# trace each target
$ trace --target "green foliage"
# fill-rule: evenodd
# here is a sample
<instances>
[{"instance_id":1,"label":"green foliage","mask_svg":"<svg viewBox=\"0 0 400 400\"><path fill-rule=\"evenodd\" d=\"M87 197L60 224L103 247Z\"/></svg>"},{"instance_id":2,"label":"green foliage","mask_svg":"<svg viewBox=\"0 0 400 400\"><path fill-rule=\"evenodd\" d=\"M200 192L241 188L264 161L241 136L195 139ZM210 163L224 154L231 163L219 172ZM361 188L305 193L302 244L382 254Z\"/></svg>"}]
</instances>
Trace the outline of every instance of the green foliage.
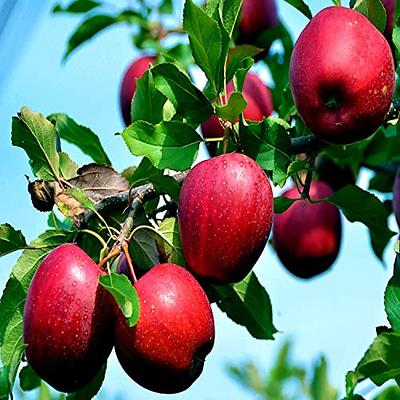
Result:
<instances>
[{"instance_id":1,"label":"green foliage","mask_svg":"<svg viewBox=\"0 0 400 400\"><path fill-rule=\"evenodd\" d=\"M364 15L382 32L384 32L386 24L386 12L381 0L355 0L353 8L358 11Z\"/></svg>"},{"instance_id":2,"label":"green foliage","mask_svg":"<svg viewBox=\"0 0 400 400\"><path fill-rule=\"evenodd\" d=\"M110 274L99 276L99 283L110 292L115 300L126 319L129 327L135 326L139 318L140 310L140 304L136 289L131 284L127 276L120 274L110 273Z\"/></svg>"},{"instance_id":3,"label":"green foliage","mask_svg":"<svg viewBox=\"0 0 400 400\"><path fill-rule=\"evenodd\" d=\"M11 225L7 224L2 224L0 227L0 256L3 256L12 252L22 249L26 246L26 242L24 237L21 231L14 229Z\"/></svg>"},{"instance_id":4,"label":"green foliage","mask_svg":"<svg viewBox=\"0 0 400 400\"><path fill-rule=\"evenodd\" d=\"M310 19L312 18L312 14L307 4L302 0L285 0L285 1L293 6L297 9L308 18Z\"/></svg>"}]
</instances>

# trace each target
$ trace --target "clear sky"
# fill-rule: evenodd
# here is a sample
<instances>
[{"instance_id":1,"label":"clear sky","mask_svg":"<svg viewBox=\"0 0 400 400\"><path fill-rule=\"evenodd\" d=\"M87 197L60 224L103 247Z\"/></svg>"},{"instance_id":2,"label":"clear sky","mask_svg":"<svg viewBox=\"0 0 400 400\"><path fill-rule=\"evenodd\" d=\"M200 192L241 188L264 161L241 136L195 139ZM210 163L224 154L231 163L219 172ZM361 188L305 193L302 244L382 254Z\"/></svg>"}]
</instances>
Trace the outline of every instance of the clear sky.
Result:
<instances>
[{"instance_id":1,"label":"clear sky","mask_svg":"<svg viewBox=\"0 0 400 400\"><path fill-rule=\"evenodd\" d=\"M275 324L281 333L276 336L277 341L257 341L250 336L245 329L229 321L218 309L214 307L216 322L216 341L214 350L207 359L203 373L199 380L185 393L169 397L176 399L208 400L229 398L246 400L254 398L239 387L226 373L226 365L252 359L263 369L268 368L281 342L288 338L295 340L295 357L308 365L323 351L328 357L331 381L343 390L345 373L354 367L375 335L375 326L386 323L383 305L384 289L391 273L394 254L391 243L386 252L386 269L373 257L366 229L359 224L345 223L340 255L332 270L311 282L298 281L285 271L270 249L266 250L254 270L271 296ZM30 34L16 63L3 80L0 93L0 187L2 195L0 199L0 222L10 222L16 229L21 229L30 241L46 228L46 215L33 210L27 191L24 173L32 176L24 151L11 147L10 138L11 117L24 105L47 115L54 112L66 112L78 122L92 128L100 137L115 167L119 170L136 162L122 142L114 133L123 129L118 107L118 91L121 74L131 59L137 55L131 47L126 27L113 28L76 52L65 65L60 64L67 38L78 21L70 17L55 17L50 15L51 0L31 0L32 7L37 3L47 3L35 31ZM130 396L136 400L166 398L141 388L129 379L112 356L110 360L105 382L98 398L125 397ZM306 23L306 18L282 1L278 1L280 14L296 37ZM18 255L11 255L0 259L0 291L2 289ZM86 163L88 159L72 147L64 146L78 163ZM309 1L314 12L332 3L326 1Z\"/></svg>"}]
</instances>

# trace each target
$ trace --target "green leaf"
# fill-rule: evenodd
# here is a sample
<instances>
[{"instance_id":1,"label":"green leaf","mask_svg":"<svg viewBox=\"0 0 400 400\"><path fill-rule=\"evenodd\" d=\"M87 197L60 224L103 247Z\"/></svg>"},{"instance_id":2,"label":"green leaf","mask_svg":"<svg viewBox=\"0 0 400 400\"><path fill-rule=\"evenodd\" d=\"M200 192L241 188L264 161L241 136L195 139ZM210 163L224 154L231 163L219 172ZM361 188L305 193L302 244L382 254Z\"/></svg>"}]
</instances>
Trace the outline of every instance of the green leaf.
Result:
<instances>
[{"instance_id":1,"label":"green leaf","mask_svg":"<svg viewBox=\"0 0 400 400\"><path fill-rule=\"evenodd\" d=\"M307 160L296 160L292 162L291 162L289 166L288 165L287 174L288 176L292 176L305 169L306 169L307 165Z\"/></svg>"},{"instance_id":2,"label":"green leaf","mask_svg":"<svg viewBox=\"0 0 400 400\"><path fill-rule=\"evenodd\" d=\"M235 122L238 118L240 114L244 111L247 105L242 93L237 92L233 92L229 97L227 104L222 106L216 104L216 114L221 118L227 121L231 122Z\"/></svg>"},{"instance_id":3,"label":"green leaf","mask_svg":"<svg viewBox=\"0 0 400 400\"><path fill-rule=\"evenodd\" d=\"M74 50L80 46L85 42L93 37L101 31L110 26L118 22L120 22L118 18L108 15L95 15L87 18L81 23L69 39L67 45L67 49L63 57L64 62Z\"/></svg>"},{"instance_id":4,"label":"green leaf","mask_svg":"<svg viewBox=\"0 0 400 400\"><path fill-rule=\"evenodd\" d=\"M131 112L131 122L142 120L154 124L161 122L163 119L163 111L164 105L167 99L155 86L152 71L146 71L144 75L139 79L136 80L136 91L132 101Z\"/></svg>"},{"instance_id":5,"label":"green leaf","mask_svg":"<svg viewBox=\"0 0 400 400\"><path fill-rule=\"evenodd\" d=\"M104 380L106 371L107 364L104 364L99 370L94 378L84 387L73 393L68 394L66 400L86 400L94 398L96 396L100 389Z\"/></svg>"},{"instance_id":6,"label":"green leaf","mask_svg":"<svg viewBox=\"0 0 400 400\"><path fill-rule=\"evenodd\" d=\"M110 275L99 276L99 283L111 293L123 314L126 317L128 326L131 327L135 326L139 318L140 310L140 305L138 295L136 290L129 280L127 276L120 274L111 273Z\"/></svg>"},{"instance_id":7,"label":"green leaf","mask_svg":"<svg viewBox=\"0 0 400 400\"><path fill-rule=\"evenodd\" d=\"M332 0L332 3L339 6L341 5L341 0Z\"/></svg>"},{"instance_id":8,"label":"green leaf","mask_svg":"<svg viewBox=\"0 0 400 400\"><path fill-rule=\"evenodd\" d=\"M397 55L400 51L400 28L399 26L395 26L393 30L392 35L393 42L398 52ZM397 56L396 58L398 59L398 55Z\"/></svg>"},{"instance_id":9,"label":"green leaf","mask_svg":"<svg viewBox=\"0 0 400 400\"><path fill-rule=\"evenodd\" d=\"M245 326L251 335L258 339L273 339L273 336L277 331L273 324L272 317L272 309L270 299L267 292L258 280L252 271L242 282L220 286L212 286L217 296L217 304L220 309L227 314L230 319L239 324Z\"/></svg>"},{"instance_id":10,"label":"green leaf","mask_svg":"<svg viewBox=\"0 0 400 400\"><path fill-rule=\"evenodd\" d=\"M78 164L71 160L68 154L64 152L59 152L60 173L63 178L67 180L77 176L77 171L79 167Z\"/></svg>"},{"instance_id":11,"label":"green leaf","mask_svg":"<svg viewBox=\"0 0 400 400\"><path fill-rule=\"evenodd\" d=\"M312 14L309 7L308 6L303 0L285 0L287 3L293 6L297 9L308 18L310 19L312 18Z\"/></svg>"},{"instance_id":12,"label":"green leaf","mask_svg":"<svg viewBox=\"0 0 400 400\"><path fill-rule=\"evenodd\" d=\"M23 235L20 230L16 230L9 224L2 224L0 227L0 257L15 251L25 248L27 244Z\"/></svg>"},{"instance_id":13,"label":"green leaf","mask_svg":"<svg viewBox=\"0 0 400 400\"><path fill-rule=\"evenodd\" d=\"M395 261L393 277L389 281L386 289L384 298L386 314L391 326L395 332L400 334L400 257L397 253Z\"/></svg>"},{"instance_id":14,"label":"green leaf","mask_svg":"<svg viewBox=\"0 0 400 400\"><path fill-rule=\"evenodd\" d=\"M199 144L202 140L193 128L183 123L174 121L162 122L154 126L146 122L138 121L132 124L122 132L122 136L132 154L147 157L156 168L163 169L167 168L180 171L190 168L198 154Z\"/></svg>"},{"instance_id":15,"label":"green leaf","mask_svg":"<svg viewBox=\"0 0 400 400\"><path fill-rule=\"evenodd\" d=\"M223 24L227 31L230 38L231 38L238 19L241 11L243 0L225 0L220 2L220 14Z\"/></svg>"},{"instance_id":16,"label":"green leaf","mask_svg":"<svg viewBox=\"0 0 400 400\"><path fill-rule=\"evenodd\" d=\"M55 126L60 137L70 143L76 146L84 153L91 157L96 163L101 164L112 165L105 151L102 146L98 136L93 131L86 127L75 122L72 118L65 114L60 113L50 114L48 118Z\"/></svg>"},{"instance_id":17,"label":"green leaf","mask_svg":"<svg viewBox=\"0 0 400 400\"><path fill-rule=\"evenodd\" d=\"M391 386L387 388L386 388L379 394L375 397L374 398L373 400L393 400L400 399L400 388L397 386Z\"/></svg>"},{"instance_id":18,"label":"green leaf","mask_svg":"<svg viewBox=\"0 0 400 400\"><path fill-rule=\"evenodd\" d=\"M346 377L346 391L348 395L352 394L356 385L360 382L368 378L372 380L372 382L379 386L391 379L400 379L400 360L399 356L400 350L400 335L393 333L382 333L375 338L372 344L356 367L355 371L349 372Z\"/></svg>"},{"instance_id":19,"label":"green leaf","mask_svg":"<svg viewBox=\"0 0 400 400\"><path fill-rule=\"evenodd\" d=\"M38 177L46 181L56 180L59 174L59 158L56 149L56 131L53 125L42 114L30 111L27 107L23 107L17 117L13 117L12 126L12 144L25 150L29 158L33 173Z\"/></svg>"},{"instance_id":20,"label":"green leaf","mask_svg":"<svg viewBox=\"0 0 400 400\"><path fill-rule=\"evenodd\" d=\"M154 79L155 87L171 101L177 113L192 120L193 122L198 123L208 119L213 111L211 104L202 92L194 86L186 74L182 72L174 65L170 63L163 63L157 65L151 69Z\"/></svg>"},{"instance_id":21,"label":"green leaf","mask_svg":"<svg viewBox=\"0 0 400 400\"><path fill-rule=\"evenodd\" d=\"M172 14L174 9L172 0L163 0L159 8L160 12L164 14Z\"/></svg>"},{"instance_id":22,"label":"green leaf","mask_svg":"<svg viewBox=\"0 0 400 400\"><path fill-rule=\"evenodd\" d=\"M76 234L72 232L49 230L40 235L37 239L30 243L29 248L23 251L12 271L0 301L0 354L3 365L9 365L10 369L10 382L12 387L19 364L23 354L24 347L22 339L22 327L24 304L30 283L37 268L47 254L54 248L63 243L72 242Z\"/></svg>"},{"instance_id":23,"label":"green leaf","mask_svg":"<svg viewBox=\"0 0 400 400\"><path fill-rule=\"evenodd\" d=\"M240 140L245 153L246 154L257 161L264 170L271 171L274 183L283 186L287 178L287 169L292 160L290 156L291 152L291 141L286 131L279 122L271 118L267 118L259 123L250 123L246 126L240 123L239 130Z\"/></svg>"},{"instance_id":24,"label":"green leaf","mask_svg":"<svg viewBox=\"0 0 400 400\"><path fill-rule=\"evenodd\" d=\"M135 264L141 268L146 270L150 269L155 265L159 263L159 255L154 238L153 232L144 229L140 229L133 237L132 241L129 244L129 253L132 254ZM148 224L148 221L145 222Z\"/></svg>"},{"instance_id":25,"label":"green leaf","mask_svg":"<svg viewBox=\"0 0 400 400\"><path fill-rule=\"evenodd\" d=\"M179 224L177 218L167 218L163 221L162 221L158 229L161 236L157 236L156 239L164 251L165 255L169 262L184 266L186 265L185 258L184 260L179 230Z\"/></svg>"},{"instance_id":26,"label":"green leaf","mask_svg":"<svg viewBox=\"0 0 400 400\"><path fill-rule=\"evenodd\" d=\"M384 205L376 196L353 185L347 185L329 197L328 201L339 207L350 222L359 221L368 227L370 233L372 246L374 251L378 258L382 260L384 250L389 240L395 233L390 230L387 223L388 215Z\"/></svg>"},{"instance_id":27,"label":"green leaf","mask_svg":"<svg viewBox=\"0 0 400 400\"><path fill-rule=\"evenodd\" d=\"M20 382L20 386L23 391L29 391L35 389L39 387L41 382L41 379L32 368L29 364L28 364L21 369L19 376Z\"/></svg>"},{"instance_id":28,"label":"green leaf","mask_svg":"<svg viewBox=\"0 0 400 400\"><path fill-rule=\"evenodd\" d=\"M386 12L381 0L357 0L354 5L354 9L364 15L376 26L379 31L384 32L386 25Z\"/></svg>"},{"instance_id":29,"label":"green leaf","mask_svg":"<svg viewBox=\"0 0 400 400\"><path fill-rule=\"evenodd\" d=\"M175 202L179 203L179 195L181 186L173 177L166 175L154 175L149 179L153 184L155 189L158 194L168 194Z\"/></svg>"},{"instance_id":30,"label":"green leaf","mask_svg":"<svg viewBox=\"0 0 400 400\"><path fill-rule=\"evenodd\" d=\"M57 3L52 10L53 13L85 13L94 9L101 5L101 3L97 1L91 0L74 0L67 6L63 7L61 3Z\"/></svg>"},{"instance_id":31,"label":"green leaf","mask_svg":"<svg viewBox=\"0 0 400 400\"><path fill-rule=\"evenodd\" d=\"M8 377L9 377L10 368L9 364L5 366L1 366L0 369L0 400L8 400L11 389Z\"/></svg>"},{"instance_id":32,"label":"green leaf","mask_svg":"<svg viewBox=\"0 0 400 400\"><path fill-rule=\"evenodd\" d=\"M50 228L54 228L56 230L60 230L71 231L73 227L72 219L70 218L65 218L65 219L61 221L56 215L54 211L51 211L48 216L47 223Z\"/></svg>"},{"instance_id":33,"label":"green leaf","mask_svg":"<svg viewBox=\"0 0 400 400\"><path fill-rule=\"evenodd\" d=\"M322 355L316 364L315 364L314 368L314 372L311 384L311 400L338 400L338 392L329 382L327 371L327 361Z\"/></svg>"},{"instance_id":34,"label":"green leaf","mask_svg":"<svg viewBox=\"0 0 400 400\"><path fill-rule=\"evenodd\" d=\"M92 200L91 200L83 189L76 187L73 188L64 190L63 193L73 197L75 199L85 208L92 211L96 211L95 205Z\"/></svg>"},{"instance_id":35,"label":"green leaf","mask_svg":"<svg viewBox=\"0 0 400 400\"><path fill-rule=\"evenodd\" d=\"M155 168L147 158L143 158L140 163L138 167L137 167L132 171L128 171L126 170L121 173L127 179L131 186L135 187L143 184L149 182L153 176L161 176L163 172L159 169Z\"/></svg>"},{"instance_id":36,"label":"green leaf","mask_svg":"<svg viewBox=\"0 0 400 400\"><path fill-rule=\"evenodd\" d=\"M194 59L199 66L205 73L217 94L219 87L219 83L222 78L220 75L220 62L222 51L222 35L219 25L199 7L190 0L186 0L183 15L184 16L183 25L184 30L188 33Z\"/></svg>"},{"instance_id":37,"label":"green leaf","mask_svg":"<svg viewBox=\"0 0 400 400\"><path fill-rule=\"evenodd\" d=\"M243 45L239 45L234 47L229 50L227 62L227 79L226 77L227 82L233 79L235 74L238 69L242 68L244 59L248 57L253 57L258 54L261 50L254 46L245 44Z\"/></svg>"},{"instance_id":38,"label":"green leaf","mask_svg":"<svg viewBox=\"0 0 400 400\"><path fill-rule=\"evenodd\" d=\"M274 213L279 214L280 214L286 211L295 201L301 199L296 199L284 197L275 197L274 200Z\"/></svg>"}]
</instances>

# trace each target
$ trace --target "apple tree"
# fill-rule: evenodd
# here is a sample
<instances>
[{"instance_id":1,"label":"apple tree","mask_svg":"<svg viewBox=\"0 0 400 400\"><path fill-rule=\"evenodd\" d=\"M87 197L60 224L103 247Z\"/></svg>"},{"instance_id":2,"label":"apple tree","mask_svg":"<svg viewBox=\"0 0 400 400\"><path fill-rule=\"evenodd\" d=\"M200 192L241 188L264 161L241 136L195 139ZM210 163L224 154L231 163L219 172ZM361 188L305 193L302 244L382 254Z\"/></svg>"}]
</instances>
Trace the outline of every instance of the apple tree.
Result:
<instances>
[{"instance_id":1,"label":"apple tree","mask_svg":"<svg viewBox=\"0 0 400 400\"><path fill-rule=\"evenodd\" d=\"M396 71L400 48L400 27L395 24L399 11L395 0L357 0L343 6L339 0L314 16L304 0L285 0L311 20L294 44L273 0L208 0L205 5L186 0L178 23L173 0L133 2L129 8L111 9L100 0L77 0L55 4L53 14L70 13L81 19L68 41L64 59L100 32L122 23L131 27L133 45L144 53L132 62L122 78L120 93L121 112L126 128L117 134L135 157L142 157L140 163L117 172L96 134L66 114L56 113L47 117L24 106L12 120L11 143L25 151L33 177L27 186L34 208L48 214L48 226L39 237L28 243L22 232L6 223L0 226L0 256L21 250L0 301L0 399L11 398L17 375L23 391L39 387L44 382L73 398L93 398L101 387L108 357L113 347L126 374L141 386L160 393L177 393L190 387L208 365L204 358L212 351L215 331L211 303L215 303L231 320L245 327L250 335L261 340L273 340L276 332L270 298L252 270L273 233L271 243L284 266L295 276L307 280L330 269L339 252L343 220L363 223L369 231L372 250L380 260L394 232L388 228L388 219L393 210L400 223L399 131L397 125L400 109ZM358 382L368 379L379 386L391 379L400 382L399 259L397 255L392 279L388 282L384 303L389 325L377 328L377 337L345 379L345 400L363 399L356 392ZM75 145L94 161L79 167L63 149L65 142ZM258 62L270 71L273 83L269 88L251 69ZM373 172L368 191L357 186L357 178L365 168ZM197 164L200 144L205 143L210 157ZM203 89L196 86L193 76L201 72L208 81ZM393 193L393 204L370 192ZM282 195L274 198L272 189L288 185Z\"/></svg>"}]
</instances>

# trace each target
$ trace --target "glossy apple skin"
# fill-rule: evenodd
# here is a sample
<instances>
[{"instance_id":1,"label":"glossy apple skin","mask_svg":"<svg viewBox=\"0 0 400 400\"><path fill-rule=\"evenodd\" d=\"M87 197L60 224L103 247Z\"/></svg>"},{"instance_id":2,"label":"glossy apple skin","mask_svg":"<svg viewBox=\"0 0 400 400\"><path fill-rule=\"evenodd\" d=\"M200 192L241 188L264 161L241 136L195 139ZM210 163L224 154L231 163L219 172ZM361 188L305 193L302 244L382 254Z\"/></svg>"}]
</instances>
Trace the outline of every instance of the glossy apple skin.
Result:
<instances>
[{"instance_id":1,"label":"glossy apple skin","mask_svg":"<svg viewBox=\"0 0 400 400\"><path fill-rule=\"evenodd\" d=\"M279 21L278 20L277 9L275 0L243 0L242 11L240 18L239 25L240 37L241 37L240 41L245 42L252 43L262 31L276 27Z\"/></svg>"},{"instance_id":2,"label":"glossy apple skin","mask_svg":"<svg viewBox=\"0 0 400 400\"><path fill-rule=\"evenodd\" d=\"M273 235L273 243L278 256L284 266L295 276L306 279L319 275L329 269L336 259L340 248L341 238L341 223L340 212L334 205L327 203L312 204L305 200L299 200L292 204L288 210L281 214L276 214L274 218ZM310 190L310 199L317 200L330 196L334 191L324 182L313 181ZM298 198L299 194L296 188L291 188L282 194L283 197L292 198Z\"/></svg>"},{"instance_id":3,"label":"glossy apple skin","mask_svg":"<svg viewBox=\"0 0 400 400\"><path fill-rule=\"evenodd\" d=\"M154 64L156 57L150 56L144 56L135 60L129 65L124 74L120 87L120 106L121 112L124 122L126 126L130 125L131 121L131 106L132 100L136 90L136 80L142 77L144 73L148 70L150 64Z\"/></svg>"},{"instance_id":4,"label":"glossy apple skin","mask_svg":"<svg viewBox=\"0 0 400 400\"><path fill-rule=\"evenodd\" d=\"M182 246L185 259L190 270L197 276L218 284L240 281L250 272L264 249L271 229L273 210L273 196L269 181L265 173L254 160L242 154L236 153L231 153L212 158L196 165L189 173L184 181L181 189L178 213Z\"/></svg>"},{"instance_id":5,"label":"glossy apple skin","mask_svg":"<svg viewBox=\"0 0 400 400\"><path fill-rule=\"evenodd\" d=\"M269 89L256 74L249 72L246 76L243 87L243 95L247 103L246 107L243 114L245 119L251 121L262 121L263 118L271 115L273 110L273 103L271 93ZM216 115L214 113L207 121L203 122L201 126L203 137L208 138L214 138L223 137L224 131ZM211 142L206 144L211 156L215 156L217 145ZM227 84L227 90L228 98L234 90L234 85L232 81Z\"/></svg>"},{"instance_id":6,"label":"glossy apple skin","mask_svg":"<svg viewBox=\"0 0 400 400\"><path fill-rule=\"evenodd\" d=\"M86 385L95 375L108 358L113 346L113 330L114 322L112 297L98 284L99 268L86 253L74 244L66 244L58 247L48 254L39 267L29 289L25 305L23 327L24 342L27 346L25 351L27 360L38 375L56 389L62 392L73 392Z\"/></svg>"},{"instance_id":7,"label":"glossy apple skin","mask_svg":"<svg viewBox=\"0 0 400 400\"><path fill-rule=\"evenodd\" d=\"M393 210L398 226L400 226L400 169L398 169L395 179L393 189Z\"/></svg>"},{"instance_id":8,"label":"glossy apple skin","mask_svg":"<svg viewBox=\"0 0 400 400\"><path fill-rule=\"evenodd\" d=\"M140 315L138 323L132 328L128 327L121 312L116 323L115 335L116 341L115 348L118 359L125 372L136 382L147 389L161 393L177 393L187 389L198 378L202 371L205 357L212 349L214 342L214 321L211 307L206 295L200 285L188 271L176 264L158 264L137 281L135 285L140 301Z\"/></svg>"},{"instance_id":9,"label":"glossy apple skin","mask_svg":"<svg viewBox=\"0 0 400 400\"><path fill-rule=\"evenodd\" d=\"M392 41L391 37L394 25L395 19L396 0L381 0L385 8L386 12L387 19L385 31L385 36L388 40Z\"/></svg>"},{"instance_id":10,"label":"glossy apple skin","mask_svg":"<svg viewBox=\"0 0 400 400\"><path fill-rule=\"evenodd\" d=\"M333 6L323 10L314 17L302 32L294 48L290 65L290 79L294 101L300 115L312 132L326 142L340 144L347 144L364 139L372 134L382 123L391 103L394 86L394 66L390 46L384 37L367 18L356 11L341 6Z\"/></svg>"}]
</instances>

